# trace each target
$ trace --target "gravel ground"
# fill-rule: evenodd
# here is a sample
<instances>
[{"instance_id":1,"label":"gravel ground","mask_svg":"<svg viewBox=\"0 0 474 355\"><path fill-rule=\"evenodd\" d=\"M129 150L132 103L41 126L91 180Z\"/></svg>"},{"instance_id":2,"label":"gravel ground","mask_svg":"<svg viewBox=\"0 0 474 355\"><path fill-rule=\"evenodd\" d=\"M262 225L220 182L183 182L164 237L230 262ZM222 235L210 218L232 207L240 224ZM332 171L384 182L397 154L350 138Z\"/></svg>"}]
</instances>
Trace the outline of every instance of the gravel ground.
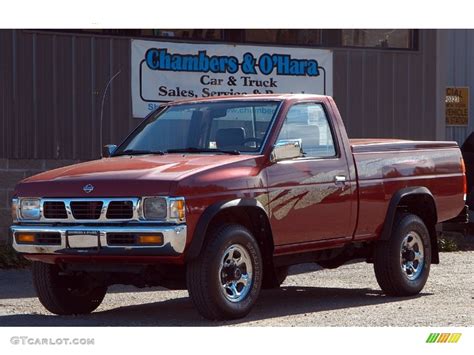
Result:
<instances>
[{"instance_id":1,"label":"gravel ground","mask_svg":"<svg viewBox=\"0 0 474 355\"><path fill-rule=\"evenodd\" d=\"M51 315L43 308L35 296L28 270L18 270L0 271L0 325L7 326L176 326L242 325L247 326L452 326L472 326L474 310L474 252L441 253L441 265L433 265L427 285L419 296L407 298L396 298L384 296L379 289L371 265L364 263L346 265L334 270L320 270L311 264L294 267L281 289L263 291L253 311L245 319L231 322L209 322L201 318L194 308L186 291L172 291L158 288L141 290L131 287L117 286L111 287L102 305L92 315L63 317Z\"/></svg>"}]
</instances>

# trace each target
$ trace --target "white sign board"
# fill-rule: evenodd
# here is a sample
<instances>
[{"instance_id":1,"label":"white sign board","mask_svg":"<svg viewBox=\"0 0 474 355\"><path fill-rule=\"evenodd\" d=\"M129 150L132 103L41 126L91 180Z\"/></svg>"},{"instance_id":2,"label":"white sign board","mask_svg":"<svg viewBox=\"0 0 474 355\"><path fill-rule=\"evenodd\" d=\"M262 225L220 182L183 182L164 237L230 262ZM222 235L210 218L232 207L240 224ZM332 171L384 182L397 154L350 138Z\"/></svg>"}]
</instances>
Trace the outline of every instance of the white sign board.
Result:
<instances>
[{"instance_id":1,"label":"white sign board","mask_svg":"<svg viewBox=\"0 0 474 355\"><path fill-rule=\"evenodd\" d=\"M131 85L133 113L134 117L143 118L163 102L186 98L228 95L270 93L308 93L332 95L332 81L333 67L332 52L328 50L305 48L294 48L217 44L207 44L163 42L140 40L131 40Z\"/></svg>"}]
</instances>

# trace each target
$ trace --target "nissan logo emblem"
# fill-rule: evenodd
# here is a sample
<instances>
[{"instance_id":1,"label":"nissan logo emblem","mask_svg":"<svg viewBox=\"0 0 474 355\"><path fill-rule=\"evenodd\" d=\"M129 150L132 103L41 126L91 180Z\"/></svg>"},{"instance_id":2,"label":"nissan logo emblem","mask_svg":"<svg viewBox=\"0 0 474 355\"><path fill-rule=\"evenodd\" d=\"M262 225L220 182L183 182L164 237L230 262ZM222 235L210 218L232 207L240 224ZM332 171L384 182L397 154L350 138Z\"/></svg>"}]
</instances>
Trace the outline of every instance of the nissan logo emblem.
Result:
<instances>
[{"instance_id":1,"label":"nissan logo emblem","mask_svg":"<svg viewBox=\"0 0 474 355\"><path fill-rule=\"evenodd\" d=\"M84 186L83 189L84 192L89 193L93 191L94 190L94 186L92 184L88 184Z\"/></svg>"}]
</instances>

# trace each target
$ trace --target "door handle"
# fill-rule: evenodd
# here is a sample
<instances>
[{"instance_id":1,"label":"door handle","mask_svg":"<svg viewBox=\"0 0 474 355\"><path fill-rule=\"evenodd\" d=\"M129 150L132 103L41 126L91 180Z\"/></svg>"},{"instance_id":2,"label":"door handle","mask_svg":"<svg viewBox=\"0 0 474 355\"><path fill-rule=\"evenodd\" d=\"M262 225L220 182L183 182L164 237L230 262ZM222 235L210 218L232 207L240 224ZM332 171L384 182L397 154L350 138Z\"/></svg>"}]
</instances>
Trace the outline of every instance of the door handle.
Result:
<instances>
[{"instance_id":1,"label":"door handle","mask_svg":"<svg viewBox=\"0 0 474 355\"><path fill-rule=\"evenodd\" d=\"M344 184L346 181L346 177L341 175L336 175L334 179L335 184Z\"/></svg>"}]
</instances>

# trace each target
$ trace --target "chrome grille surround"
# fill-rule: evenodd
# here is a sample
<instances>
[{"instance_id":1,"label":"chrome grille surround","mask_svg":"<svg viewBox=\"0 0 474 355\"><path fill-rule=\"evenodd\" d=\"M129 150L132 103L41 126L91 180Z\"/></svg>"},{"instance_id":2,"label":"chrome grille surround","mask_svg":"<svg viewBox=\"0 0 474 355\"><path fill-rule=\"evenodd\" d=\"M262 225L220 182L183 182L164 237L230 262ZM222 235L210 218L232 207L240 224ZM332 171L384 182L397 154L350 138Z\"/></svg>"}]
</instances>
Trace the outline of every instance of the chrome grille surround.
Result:
<instances>
[{"instance_id":1,"label":"chrome grille surround","mask_svg":"<svg viewBox=\"0 0 474 355\"><path fill-rule=\"evenodd\" d=\"M21 218L20 208L22 199L32 199L32 197L19 197L12 199L12 217L14 223L57 223L72 224L77 223L84 224L91 223L95 224L100 223L118 223L129 222L152 223L161 223L184 224L186 219L179 220L168 217L170 213L169 207L172 201L184 199L181 197L157 196L145 196L143 197L122 197L106 198L102 197L78 198L40 198L40 218L35 220ZM142 209L143 201L150 197L158 197L166 199L168 208L168 215L165 219L147 220L144 216ZM102 202L102 206L99 218L95 219L75 219L71 209L71 202ZM132 218L107 218L108 207L113 202L131 202L132 206ZM44 215L44 204L48 202L64 203L66 210L67 218L46 218Z\"/></svg>"},{"instance_id":2,"label":"chrome grille surround","mask_svg":"<svg viewBox=\"0 0 474 355\"><path fill-rule=\"evenodd\" d=\"M122 197L118 198L42 198L40 204L41 212L41 216L39 220L32 220L22 219L19 210L16 214L16 221L20 222L37 223L102 223L125 222L136 221L142 222L147 222L142 218L140 210L141 199L134 197ZM95 219L75 219L71 207L71 202L101 202L102 206L100 212L99 218ZM108 219L106 216L109 205L112 202L123 202L128 201L132 203L132 217L125 219L116 219L118 218ZM66 218L46 218L44 215L44 207L45 203L52 203L64 203L66 211ZM12 203L20 206L20 198Z\"/></svg>"}]
</instances>

